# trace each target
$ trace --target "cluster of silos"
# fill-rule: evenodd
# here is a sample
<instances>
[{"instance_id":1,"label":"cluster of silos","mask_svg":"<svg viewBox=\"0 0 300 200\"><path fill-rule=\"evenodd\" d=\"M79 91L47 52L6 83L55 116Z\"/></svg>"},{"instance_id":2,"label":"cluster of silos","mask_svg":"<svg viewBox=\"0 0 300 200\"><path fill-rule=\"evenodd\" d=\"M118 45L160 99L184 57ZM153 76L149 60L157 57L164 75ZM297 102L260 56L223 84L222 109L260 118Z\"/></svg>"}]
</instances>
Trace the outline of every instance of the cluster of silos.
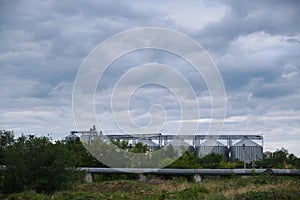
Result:
<instances>
[{"instance_id":1,"label":"cluster of silos","mask_svg":"<svg viewBox=\"0 0 300 200\"><path fill-rule=\"evenodd\" d=\"M228 147L228 146L218 141L213 142L209 142L208 140L197 146L196 147L196 156L198 157L202 157L209 154L213 153L221 155L225 158L229 160L233 161L237 159L241 161L245 161L246 163L250 163L254 161L262 160L263 154L263 150L262 146L258 144L247 138L244 138L239 141Z\"/></svg>"},{"instance_id":2,"label":"cluster of silos","mask_svg":"<svg viewBox=\"0 0 300 200\"><path fill-rule=\"evenodd\" d=\"M182 135L179 137L175 137L175 135L163 135L160 133L149 135L149 133L147 137L141 138L137 136L125 135L109 135L104 138L101 130L98 134L94 125L89 131L71 131L71 135L67 136L66 139L67 141L79 139L75 134L81 134L80 138L83 143L88 145L92 143L93 140L105 141L109 142L110 139L131 141L133 145L137 142L141 142L144 144L146 144L149 151L155 151L159 147L163 147L170 144L174 147L174 150L181 154L183 148L191 152L195 152L198 157L202 157L208 154L213 153L221 155L225 158L232 161L236 160L236 159L250 163L253 161L262 160L263 154L263 149L262 145L257 144L252 140L259 140L263 142L263 137L260 135L211 135L208 137L204 135ZM192 146L186 141L192 141ZM223 142L224 142L227 141L226 146ZM234 143L233 141L238 141Z\"/></svg>"}]
</instances>

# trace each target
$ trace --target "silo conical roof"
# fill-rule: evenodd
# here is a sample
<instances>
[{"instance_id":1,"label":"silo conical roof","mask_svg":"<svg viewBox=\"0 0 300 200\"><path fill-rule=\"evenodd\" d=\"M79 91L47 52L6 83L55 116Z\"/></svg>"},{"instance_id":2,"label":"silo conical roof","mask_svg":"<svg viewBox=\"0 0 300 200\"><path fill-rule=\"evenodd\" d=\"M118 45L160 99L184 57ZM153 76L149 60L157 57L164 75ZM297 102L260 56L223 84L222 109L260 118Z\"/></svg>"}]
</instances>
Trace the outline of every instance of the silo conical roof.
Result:
<instances>
[{"instance_id":1,"label":"silo conical roof","mask_svg":"<svg viewBox=\"0 0 300 200\"><path fill-rule=\"evenodd\" d=\"M177 139L173 139L169 144L172 144L175 148L175 146L179 147L182 146L186 146L184 147L191 146L189 144L182 139L181 139L175 138Z\"/></svg>"},{"instance_id":2,"label":"silo conical roof","mask_svg":"<svg viewBox=\"0 0 300 200\"><path fill-rule=\"evenodd\" d=\"M211 145L216 146L225 146L223 147L227 146L222 143L218 141L217 140L215 144L213 144L213 142L204 141L201 145L202 146L213 146Z\"/></svg>"},{"instance_id":3,"label":"silo conical roof","mask_svg":"<svg viewBox=\"0 0 300 200\"><path fill-rule=\"evenodd\" d=\"M148 139L139 139L138 141L144 144L145 146L145 144L149 147L157 147L158 145L152 141Z\"/></svg>"},{"instance_id":4,"label":"silo conical roof","mask_svg":"<svg viewBox=\"0 0 300 200\"><path fill-rule=\"evenodd\" d=\"M249 146L261 146L259 145L253 141L247 138L245 138L241 140L234 144L233 146L244 146L242 145Z\"/></svg>"}]
</instances>

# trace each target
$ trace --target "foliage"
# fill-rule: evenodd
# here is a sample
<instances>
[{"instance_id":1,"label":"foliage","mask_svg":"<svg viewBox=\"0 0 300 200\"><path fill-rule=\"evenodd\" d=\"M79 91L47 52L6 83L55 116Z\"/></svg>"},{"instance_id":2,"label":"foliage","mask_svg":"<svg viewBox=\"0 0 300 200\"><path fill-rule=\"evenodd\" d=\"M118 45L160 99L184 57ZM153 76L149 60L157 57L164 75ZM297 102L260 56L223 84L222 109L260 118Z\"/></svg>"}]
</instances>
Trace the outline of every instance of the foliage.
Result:
<instances>
[{"instance_id":1,"label":"foliage","mask_svg":"<svg viewBox=\"0 0 300 200\"><path fill-rule=\"evenodd\" d=\"M92 175L93 179L93 182L100 182L114 180L132 180L130 179L136 180L140 177L139 176L138 174L94 174Z\"/></svg>"},{"instance_id":2,"label":"foliage","mask_svg":"<svg viewBox=\"0 0 300 200\"><path fill-rule=\"evenodd\" d=\"M209 154L203 157L198 159L198 161L202 166L204 168L220 168L220 165L223 163L227 163L226 159L221 155L219 154L218 154L213 153Z\"/></svg>"},{"instance_id":3,"label":"foliage","mask_svg":"<svg viewBox=\"0 0 300 200\"><path fill-rule=\"evenodd\" d=\"M270 155L270 157L267 157L265 154L262 161L259 161L255 164L257 164L257 167L262 167L264 168L269 166L275 168L281 169L286 168L300 168L300 158L298 158L293 154L289 154L287 149L282 148L277 150Z\"/></svg>"},{"instance_id":4,"label":"foliage","mask_svg":"<svg viewBox=\"0 0 300 200\"><path fill-rule=\"evenodd\" d=\"M253 200L257 200L274 199L279 199L284 200L284 199L288 200L293 199L299 199L299 192L291 191L288 189L283 191L279 191L274 189L269 189L271 190L253 191L249 191L245 193L241 194L237 194L234 199L239 200L237 199Z\"/></svg>"},{"instance_id":5,"label":"foliage","mask_svg":"<svg viewBox=\"0 0 300 200\"><path fill-rule=\"evenodd\" d=\"M6 199L8 200L12 200L27 199L31 199L46 200L50 199L47 195L43 194L40 194L32 190L28 190L30 191L26 191L21 193L17 193L9 195ZM23 198L20 198L21 197Z\"/></svg>"},{"instance_id":6,"label":"foliage","mask_svg":"<svg viewBox=\"0 0 300 200\"><path fill-rule=\"evenodd\" d=\"M252 200L261 200L270 199L270 196L267 191L252 191L242 194L236 196L235 199L239 199Z\"/></svg>"},{"instance_id":7,"label":"foliage","mask_svg":"<svg viewBox=\"0 0 300 200\"><path fill-rule=\"evenodd\" d=\"M209 190L205 187L199 185L195 185L195 186L190 187L176 193L176 197L179 199L205 199L206 194L210 193L209 192Z\"/></svg>"},{"instance_id":8,"label":"foliage","mask_svg":"<svg viewBox=\"0 0 300 200\"><path fill-rule=\"evenodd\" d=\"M179 158L168 166L168 168L199 168L201 167L197 160L197 159L194 153L193 152L185 151Z\"/></svg>"},{"instance_id":9,"label":"foliage","mask_svg":"<svg viewBox=\"0 0 300 200\"><path fill-rule=\"evenodd\" d=\"M138 142L137 144L133 146L133 147L130 151L134 153L146 153L147 151L147 145L142 144L144 143Z\"/></svg>"},{"instance_id":10,"label":"foliage","mask_svg":"<svg viewBox=\"0 0 300 200\"><path fill-rule=\"evenodd\" d=\"M177 152L173 146L169 145L163 148L159 148L155 151L150 151L147 149L147 145L140 142L134 145L130 145L124 140L112 140L108 143L103 141L97 140L93 140L90 144L84 146L96 157L96 158L100 160L104 163L112 167L119 168L117 167L124 168L141 168L145 167L150 168L159 168L164 167L172 162L173 159L177 156Z\"/></svg>"},{"instance_id":11,"label":"foliage","mask_svg":"<svg viewBox=\"0 0 300 200\"><path fill-rule=\"evenodd\" d=\"M243 167L243 162L238 160L231 162L227 161L222 155L216 154L215 153L209 154L201 158L197 158L194 152L185 151L176 161L175 161L166 168L186 168L190 169L197 168L201 168L216 169L220 168L224 169L241 168Z\"/></svg>"},{"instance_id":12,"label":"foliage","mask_svg":"<svg viewBox=\"0 0 300 200\"><path fill-rule=\"evenodd\" d=\"M13 144L14 140L14 136L12 131L0 130L0 165L3 165L4 164L4 160L3 156L4 152L9 146Z\"/></svg>"},{"instance_id":13,"label":"foliage","mask_svg":"<svg viewBox=\"0 0 300 200\"><path fill-rule=\"evenodd\" d=\"M2 199L8 200L27 199L61 200L66 199L80 200L89 199L143 199L147 200L154 199L203 199L218 200L241 199L299 199L300 193L300 180L296 177L278 177L279 181L275 182L269 177L259 177L266 179L266 182L262 184L256 183L257 177L239 178L209 177L211 178L203 179L203 182L199 183L188 182L185 180L178 181L168 180L158 184L145 183L138 181L128 181L123 180L107 181L99 183L87 184L79 184L71 190L56 192L50 195L40 194L33 191L26 191L22 193L8 195Z\"/></svg>"},{"instance_id":14,"label":"foliage","mask_svg":"<svg viewBox=\"0 0 300 200\"><path fill-rule=\"evenodd\" d=\"M82 142L79 139L66 141L63 142L67 145L66 146L72 153L76 155L76 166L79 167L107 167L95 158L84 146Z\"/></svg>"},{"instance_id":15,"label":"foliage","mask_svg":"<svg viewBox=\"0 0 300 200\"><path fill-rule=\"evenodd\" d=\"M28 137L24 136L19 137L12 145L8 147L4 153L4 163L7 167L4 177L4 192L6 193L19 192L25 190L35 190L38 192L44 192L48 193L68 187L73 181L78 179L78 173L73 170L76 163L76 155L69 150L64 143L60 142L53 143L46 137L36 137L32 135Z\"/></svg>"},{"instance_id":16,"label":"foliage","mask_svg":"<svg viewBox=\"0 0 300 200\"><path fill-rule=\"evenodd\" d=\"M145 143L145 145L141 142L139 142L133 146L131 145L129 145L128 141L124 140L120 141L121 140L113 140L112 138L111 143L119 148L120 148L125 150L126 148L129 152L138 153L146 153L147 151L147 146Z\"/></svg>"},{"instance_id":17,"label":"foliage","mask_svg":"<svg viewBox=\"0 0 300 200\"><path fill-rule=\"evenodd\" d=\"M72 187L79 181L79 173L74 170L75 167L108 167L94 158L94 157L79 140L63 141L52 142L48 137L22 136L15 140L12 131L0 130L0 165L6 165L6 170L1 170L0 179L0 192L8 194L25 191L22 195L26 200L30 195L34 199L52 199L46 195L45 196L36 194L35 191L39 193L51 193ZM127 160L119 164L124 167L128 166L130 162L143 163L149 164L150 156L153 163L159 163L163 165L170 162L176 157L178 153L171 144L157 151L149 153L146 145L139 143L133 146L124 141L112 141L111 144L103 143L97 143L91 144L98 147L96 154L100 154L104 152L108 155L114 155L108 159L113 159L118 162L122 153L118 154L115 152L120 150L134 154L139 153L140 157L136 160L129 156ZM216 154L210 154L198 159L193 151L184 151L184 153L174 162L166 166L169 168L243 168L243 162L237 160L230 162L220 155ZM262 161L257 162L257 167L265 167L269 165L278 168L300 168L300 159L293 154L289 154L287 150L282 148L276 151L269 157L264 156ZM216 196L212 193L200 187L194 185L176 192L167 190L161 191L162 193L155 193L155 198L166 199L181 199L190 198L195 199L203 197L210 199L225 199L223 195ZM245 187L249 184L261 185L276 184L281 184L285 182L285 179L277 178L269 179L263 176L253 176L252 183L245 179L239 179L239 177L235 177L235 183L232 188L239 189ZM252 192L236 195L241 198L258 198L266 196L271 198L278 195L283 198L293 197L295 192L291 192L282 196L274 191L268 191L264 192ZM92 175L95 182L104 182L110 180L119 180L138 179L137 174L128 174L124 175ZM100 194L101 198L116 198L131 199L132 196L127 191L112 194ZM99 197L86 193L78 193L74 194L68 193L72 199L91 199ZM55 193L58 195L54 199L64 199L62 193ZM18 199L16 195L9 195L10 199ZM221 190L230 188L227 183ZM3 197L0 193L0 199ZM84 195L78 197L76 195Z\"/></svg>"}]
</instances>

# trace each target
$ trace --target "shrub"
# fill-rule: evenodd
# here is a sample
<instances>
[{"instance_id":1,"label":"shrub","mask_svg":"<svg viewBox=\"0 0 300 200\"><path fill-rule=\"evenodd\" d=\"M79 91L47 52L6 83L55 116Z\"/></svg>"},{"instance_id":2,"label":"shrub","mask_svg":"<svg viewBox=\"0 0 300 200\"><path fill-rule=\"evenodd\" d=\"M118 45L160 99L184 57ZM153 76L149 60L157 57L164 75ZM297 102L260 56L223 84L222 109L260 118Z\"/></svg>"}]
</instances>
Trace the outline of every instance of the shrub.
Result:
<instances>
[{"instance_id":1,"label":"shrub","mask_svg":"<svg viewBox=\"0 0 300 200\"><path fill-rule=\"evenodd\" d=\"M177 197L180 199L205 199L206 194L210 193L209 192L209 190L205 187L197 185L194 186L189 188L184 189L184 190L177 193L176 196Z\"/></svg>"},{"instance_id":2,"label":"shrub","mask_svg":"<svg viewBox=\"0 0 300 200\"><path fill-rule=\"evenodd\" d=\"M28 191L20 193L12 194L6 197L7 200L14 200L27 199L31 199L46 200L50 199L47 195L43 194L36 193L36 192L31 190L29 191Z\"/></svg>"},{"instance_id":3,"label":"shrub","mask_svg":"<svg viewBox=\"0 0 300 200\"><path fill-rule=\"evenodd\" d=\"M54 144L46 137L40 137L28 136L30 137L21 136L15 143L7 148L4 154L4 162L7 167L4 176L4 192L7 193L20 192L26 190L34 190L38 192L44 192L48 193L63 189L68 188L74 180L78 179L79 173L74 170L76 160L76 156L70 151L68 149L65 144L61 142L57 142Z\"/></svg>"},{"instance_id":4,"label":"shrub","mask_svg":"<svg viewBox=\"0 0 300 200\"><path fill-rule=\"evenodd\" d=\"M243 194L237 195L236 195L235 199L239 199L252 200L261 200L270 199L270 197L267 191L251 191Z\"/></svg>"}]
</instances>

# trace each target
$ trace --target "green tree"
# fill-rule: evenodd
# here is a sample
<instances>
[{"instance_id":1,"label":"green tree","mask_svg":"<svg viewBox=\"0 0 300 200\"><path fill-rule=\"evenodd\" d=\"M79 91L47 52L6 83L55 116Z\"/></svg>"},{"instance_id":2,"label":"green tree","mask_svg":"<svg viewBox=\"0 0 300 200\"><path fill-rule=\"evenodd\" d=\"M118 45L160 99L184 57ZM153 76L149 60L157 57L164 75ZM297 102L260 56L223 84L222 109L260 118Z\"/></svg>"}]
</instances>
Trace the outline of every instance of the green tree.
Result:
<instances>
[{"instance_id":1,"label":"green tree","mask_svg":"<svg viewBox=\"0 0 300 200\"><path fill-rule=\"evenodd\" d=\"M204 168L220 168L220 164L223 160L224 163L226 159L221 155L219 154L212 153L210 154L209 154L201 158L199 158L198 162L202 165L203 165Z\"/></svg>"},{"instance_id":2,"label":"green tree","mask_svg":"<svg viewBox=\"0 0 300 200\"><path fill-rule=\"evenodd\" d=\"M258 167L266 167L270 166L276 168L287 168L285 167L292 168L300 168L300 158L298 158L293 154L289 154L287 149L281 148L274 152L268 157L265 155L263 156L263 160L261 161L257 161L256 163Z\"/></svg>"},{"instance_id":3,"label":"green tree","mask_svg":"<svg viewBox=\"0 0 300 200\"><path fill-rule=\"evenodd\" d=\"M142 144L144 143L139 142L137 143L133 146L133 147L131 151L134 153L146 153L147 151L147 145Z\"/></svg>"},{"instance_id":4,"label":"green tree","mask_svg":"<svg viewBox=\"0 0 300 200\"><path fill-rule=\"evenodd\" d=\"M168 166L168 168L200 168L200 166L197 160L195 153L187 151L185 151L179 158Z\"/></svg>"},{"instance_id":5,"label":"green tree","mask_svg":"<svg viewBox=\"0 0 300 200\"><path fill-rule=\"evenodd\" d=\"M17 141L6 149L4 156L4 163L7 167L4 178L4 189L5 193L19 192L25 190L31 189L40 192L44 192L48 193L68 187L73 181L78 179L78 173L74 170L76 158L76 155L70 151L64 143L59 141L53 144L47 137L36 137L31 135L27 137L23 136L19 137Z\"/></svg>"},{"instance_id":6,"label":"green tree","mask_svg":"<svg viewBox=\"0 0 300 200\"><path fill-rule=\"evenodd\" d=\"M165 158L169 158L172 159L177 157L178 153L174 148L173 145L169 144L163 152Z\"/></svg>"},{"instance_id":7,"label":"green tree","mask_svg":"<svg viewBox=\"0 0 300 200\"><path fill-rule=\"evenodd\" d=\"M298 158L293 154L289 154L287 157L287 163L292 166L296 167L297 162Z\"/></svg>"},{"instance_id":8,"label":"green tree","mask_svg":"<svg viewBox=\"0 0 300 200\"><path fill-rule=\"evenodd\" d=\"M78 139L76 140L64 141L68 149L76 155L76 166L79 167L107 167L95 158L84 146L82 142Z\"/></svg>"},{"instance_id":9,"label":"green tree","mask_svg":"<svg viewBox=\"0 0 300 200\"><path fill-rule=\"evenodd\" d=\"M131 147L128 145L128 141L124 140L120 141L119 139L117 140L115 140L111 139L110 141L111 143L119 148L123 149L127 149Z\"/></svg>"},{"instance_id":10,"label":"green tree","mask_svg":"<svg viewBox=\"0 0 300 200\"><path fill-rule=\"evenodd\" d=\"M287 150L283 148L281 148L281 149L274 152L272 158L273 165L278 167L279 168L283 168L285 163L287 162L288 150Z\"/></svg>"},{"instance_id":11,"label":"green tree","mask_svg":"<svg viewBox=\"0 0 300 200\"><path fill-rule=\"evenodd\" d=\"M7 148L8 147L13 144L14 140L14 136L12 131L0 130L0 165L3 165L4 163L4 159L3 161L4 152Z\"/></svg>"}]
</instances>

